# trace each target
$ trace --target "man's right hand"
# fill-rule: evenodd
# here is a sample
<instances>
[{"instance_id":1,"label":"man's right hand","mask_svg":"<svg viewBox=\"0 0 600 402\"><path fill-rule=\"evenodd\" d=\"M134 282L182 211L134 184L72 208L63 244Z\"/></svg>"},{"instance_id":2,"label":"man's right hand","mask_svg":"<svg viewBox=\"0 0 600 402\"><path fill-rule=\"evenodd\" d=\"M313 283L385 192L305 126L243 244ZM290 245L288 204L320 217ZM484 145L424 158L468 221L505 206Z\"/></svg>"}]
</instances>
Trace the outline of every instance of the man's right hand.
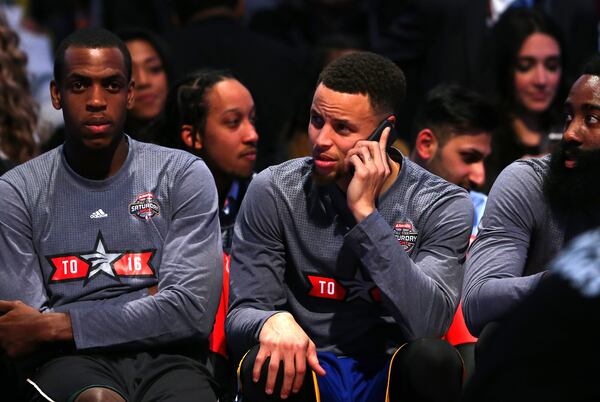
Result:
<instances>
[{"instance_id":1,"label":"man's right hand","mask_svg":"<svg viewBox=\"0 0 600 402\"><path fill-rule=\"evenodd\" d=\"M265 392L271 395L274 390L277 374L282 361L284 373L280 396L283 400L289 396L290 391L296 393L300 390L303 383L307 362L311 369L321 376L325 376L325 371L319 364L315 345L294 319L292 315L286 312L282 312L271 316L264 324L259 335L260 346L253 369L253 381L258 383L263 364L270 356Z\"/></svg>"}]
</instances>

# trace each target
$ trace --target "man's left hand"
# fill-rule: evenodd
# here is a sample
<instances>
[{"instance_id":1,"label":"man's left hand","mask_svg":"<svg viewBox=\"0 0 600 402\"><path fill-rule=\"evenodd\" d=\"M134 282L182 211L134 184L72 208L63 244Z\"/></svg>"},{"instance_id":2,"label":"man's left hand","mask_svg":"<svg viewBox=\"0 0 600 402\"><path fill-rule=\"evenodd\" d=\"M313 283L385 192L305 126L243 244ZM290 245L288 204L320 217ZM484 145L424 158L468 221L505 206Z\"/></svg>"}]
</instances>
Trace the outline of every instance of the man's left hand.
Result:
<instances>
[{"instance_id":1,"label":"man's left hand","mask_svg":"<svg viewBox=\"0 0 600 402\"><path fill-rule=\"evenodd\" d=\"M376 207L376 201L386 180L391 175L391 171L386 151L386 145L390 132L390 128L386 128L382 134L379 142L371 141L358 141L354 147L346 154L345 163L347 168L354 167L354 174L348 186L346 195L348 206L352 212L357 222L360 222L374 211Z\"/></svg>"}]
</instances>

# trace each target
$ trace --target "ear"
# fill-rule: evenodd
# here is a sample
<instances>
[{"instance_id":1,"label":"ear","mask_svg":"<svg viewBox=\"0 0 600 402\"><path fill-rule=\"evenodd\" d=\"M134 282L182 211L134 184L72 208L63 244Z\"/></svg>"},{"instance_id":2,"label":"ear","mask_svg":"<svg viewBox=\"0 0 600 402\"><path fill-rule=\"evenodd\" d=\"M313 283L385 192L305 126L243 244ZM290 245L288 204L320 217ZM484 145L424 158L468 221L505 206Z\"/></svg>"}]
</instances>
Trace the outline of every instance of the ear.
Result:
<instances>
[{"instance_id":1,"label":"ear","mask_svg":"<svg viewBox=\"0 0 600 402\"><path fill-rule=\"evenodd\" d=\"M62 107L61 100L61 96L57 84L53 79L50 84L50 89L51 99L53 107L57 110L60 110Z\"/></svg>"},{"instance_id":2,"label":"ear","mask_svg":"<svg viewBox=\"0 0 600 402\"><path fill-rule=\"evenodd\" d=\"M180 133L181 139L188 149L195 150L200 150L203 146L202 142L202 138L198 132L193 133L193 128L190 124L185 124L181 126Z\"/></svg>"},{"instance_id":3,"label":"ear","mask_svg":"<svg viewBox=\"0 0 600 402\"><path fill-rule=\"evenodd\" d=\"M135 82L132 78L128 84L127 95L127 110L131 110L134 104L134 92Z\"/></svg>"},{"instance_id":4,"label":"ear","mask_svg":"<svg viewBox=\"0 0 600 402\"><path fill-rule=\"evenodd\" d=\"M432 159L435 155L437 151L438 145L438 141L435 135L432 130L427 128L420 131L417 135L415 143L415 148L416 156L422 160L427 161Z\"/></svg>"}]
</instances>

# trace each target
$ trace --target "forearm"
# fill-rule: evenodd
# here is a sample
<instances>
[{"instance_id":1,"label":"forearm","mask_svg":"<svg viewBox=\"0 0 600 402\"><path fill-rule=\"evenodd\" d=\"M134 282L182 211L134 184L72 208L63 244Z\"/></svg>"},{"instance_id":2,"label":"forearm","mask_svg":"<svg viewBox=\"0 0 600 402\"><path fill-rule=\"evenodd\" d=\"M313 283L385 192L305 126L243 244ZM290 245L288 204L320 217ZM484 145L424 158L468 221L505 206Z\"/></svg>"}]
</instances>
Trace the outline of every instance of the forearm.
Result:
<instances>
[{"instance_id":1,"label":"forearm","mask_svg":"<svg viewBox=\"0 0 600 402\"><path fill-rule=\"evenodd\" d=\"M45 313L40 316L39 321L38 333L42 342L54 342L73 341L73 333L71 321L69 314L63 313Z\"/></svg>"},{"instance_id":2,"label":"forearm","mask_svg":"<svg viewBox=\"0 0 600 402\"><path fill-rule=\"evenodd\" d=\"M370 215L363 223L356 226L347 236L347 240L352 244L365 268L381 292L382 301L400 326L406 339L413 339L421 337L440 337L450 324L454 310L458 302L461 270L457 261L447 261L446 265L433 254L422 259L421 264L425 266L437 266L439 273L432 269L428 272L412 261L392 234L390 227L378 213ZM464 237L467 242L468 228Z\"/></svg>"},{"instance_id":3,"label":"forearm","mask_svg":"<svg viewBox=\"0 0 600 402\"><path fill-rule=\"evenodd\" d=\"M214 282L208 277L205 292L201 292L202 296L183 288L172 286L159 292L153 296L148 296L129 302L117 304L106 304L102 306L70 310L76 348L83 349L122 345L158 345L186 339L205 340L212 329L220 295L220 276L215 275Z\"/></svg>"},{"instance_id":4,"label":"forearm","mask_svg":"<svg viewBox=\"0 0 600 402\"><path fill-rule=\"evenodd\" d=\"M463 312L465 317L465 321L471 333L477 336L487 323L499 320L537 287L544 273L542 272L534 275L523 277L516 277L494 278L488 279L476 286L471 287L465 291L463 302Z\"/></svg>"},{"instance_id":5,"label":"forearm","mask_svg":"<svg viewBox=\"0 0 600 402\"><path fill-rule=\"evenodd\" d=\"M226 322L226 330L228 346L233 353L234 357L239 358L253 346L258 342L260 331L267 320L272 316L283 311L265 311L250 307L239 307L230 309Z\"/></svg>"}]
</instances>

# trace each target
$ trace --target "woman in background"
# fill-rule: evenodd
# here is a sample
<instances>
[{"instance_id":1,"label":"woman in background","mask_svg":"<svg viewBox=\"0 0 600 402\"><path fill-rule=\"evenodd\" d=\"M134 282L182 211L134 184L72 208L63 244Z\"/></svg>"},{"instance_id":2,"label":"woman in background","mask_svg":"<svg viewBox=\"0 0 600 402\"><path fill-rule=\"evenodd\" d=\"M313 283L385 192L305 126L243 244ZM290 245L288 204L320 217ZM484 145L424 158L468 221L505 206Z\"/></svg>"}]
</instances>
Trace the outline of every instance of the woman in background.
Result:
<instances>
[{"instance_id":1,"label":"woman in background","mask_svg":"<svg viewBox=\"0 0 600 402\"><path fill-rule=\"evenodd\" d=\"M504 116L503 123L494 135L493 150L486 167L487 176L486 184L489 188L502 169L515 160L525 157L540 156L549 152L552 144L556 139L552 137L553 132L562 132L562 104L564 100L563 67L565 63L564 47L558 26L551 21L548 16L537 10L524 8L514 8L505 12L493 29L492 37L493 41L495 86L494 92L500 111Z\"/></svg>"},{"instance_id":2,"label":"woman in background","mask_svg":"<svg viewBox=\"0 0 600 402\"><path fill-rule=\"evenodd\" d=\"M134 93L134 103L132 109L128 111L125 129L126 133L137 139L153 141L148 131L150 124L161 115L166 101L169 83L169 73L166 54L160 38L147 31L141 30L129 30L121 32L119 36L125 43L131 55L132 61L132 75L135 82Z\"/></svg>"},{"instance_id":3,"label":"woman in background","mask_svg":"<svg viewBox=\"0 0 600 402\"><path fill-rule=\"evenodd\" d=\"M0 172L15 164L22 163L37 155L37 146L35 138L35 131L37 119L37 106L30 94L26 70L27 57L19 48L19 40L17 34L10 29L4 17L0 13Z\"/></svg>"}]
</instances>

